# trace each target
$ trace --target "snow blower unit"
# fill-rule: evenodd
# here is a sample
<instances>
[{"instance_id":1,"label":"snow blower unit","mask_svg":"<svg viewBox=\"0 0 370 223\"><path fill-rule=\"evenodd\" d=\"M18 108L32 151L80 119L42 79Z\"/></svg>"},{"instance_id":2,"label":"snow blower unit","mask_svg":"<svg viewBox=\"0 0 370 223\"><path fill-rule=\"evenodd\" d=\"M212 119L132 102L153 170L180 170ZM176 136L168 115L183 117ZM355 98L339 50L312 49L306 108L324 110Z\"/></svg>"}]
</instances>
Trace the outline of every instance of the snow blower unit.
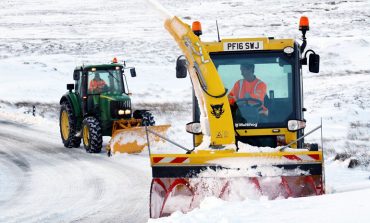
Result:
<instances>
[{"instance_id":1,"label":"snow blower unit","mask_svg":"<svg viewBox=\"0 0 370 223\"><path fill-rule=\"evenodd\" d=\"M194 149L188 149L182 154L150 154L153 177L150 194L150 218L166 216L176 211L186 212L197 207L204 196L214 196L227 200L240 199L243 195L242 191L253 191L252 195L264 196L270 199L319 195L325 193L322 145L304 143L304 137L321 128L321 125L304 135L305 127L302 82L302 65L307 65L307 55L309 55L309 72L319 73L319 55L311 50L305 51L306 43L305 33L309 28L307 16L301 18L299 27L303 35L303 41L301 45L292 39L256 38L219 39L214 42L202 42L199 36L202 34L200 22L194 22L192 27L184 23L175 16L165 19L165 27L177 42L184 55L177 58L176 77L185 78L188 71L193 87L193 122L187 124L186 130L194 135ZM252 72L253 87L247 87L245 82L247 72Z\"/></svg>"},{"instance_id":2,"label":"snow blower unit","mask_svg":"<svg viewBox=\"0 0 370 223\"><path fill-rule=\"evenodd\" d=\"M86 151L90 153L100 153L102 146L103 136L112 136L111 140L107 148L108 156L114 152L129 153L141 152L146 145L145 132L143 126L148 126L152 129L163 134L167 131L169 125L154 126L155 122L151 113L147 110L138 110L132 111L130 95L124 71L129 70L132 77L136 76L135 68L131 67L126 67L125 63L120 65L115 57L111 64L87 65L76 67L73 74L75 84L67 84L68 92L60 99L60 128L61 136L64 146L70 148L75 147L79 147L82 139ZM156 136L154 140L160 140Z\"/></svg>"}]
</instances>

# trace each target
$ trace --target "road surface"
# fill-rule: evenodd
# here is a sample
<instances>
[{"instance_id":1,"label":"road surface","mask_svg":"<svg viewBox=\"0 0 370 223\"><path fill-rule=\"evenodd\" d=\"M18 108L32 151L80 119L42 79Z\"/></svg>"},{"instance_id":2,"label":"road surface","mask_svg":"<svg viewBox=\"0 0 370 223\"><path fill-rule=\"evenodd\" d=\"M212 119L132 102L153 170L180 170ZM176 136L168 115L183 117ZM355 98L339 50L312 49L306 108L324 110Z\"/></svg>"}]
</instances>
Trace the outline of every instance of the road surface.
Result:
<instances>
[{"instance_id":1,"label":"road surface","mask_svg":"<svg viewBox=\"0 0 370 223\"><path fill-rule=\"evenodd\" d=\"M99 154L87 154L82 146L78 149L68 149L63 147L59 134L58 125L50 129L34 128L24 124L0 120L0 222L111 222L146 222L148 218L148 204L151 175L147 157L141 156L121 156L109 158L103 152Z\"/></svg>"}]
</instances>

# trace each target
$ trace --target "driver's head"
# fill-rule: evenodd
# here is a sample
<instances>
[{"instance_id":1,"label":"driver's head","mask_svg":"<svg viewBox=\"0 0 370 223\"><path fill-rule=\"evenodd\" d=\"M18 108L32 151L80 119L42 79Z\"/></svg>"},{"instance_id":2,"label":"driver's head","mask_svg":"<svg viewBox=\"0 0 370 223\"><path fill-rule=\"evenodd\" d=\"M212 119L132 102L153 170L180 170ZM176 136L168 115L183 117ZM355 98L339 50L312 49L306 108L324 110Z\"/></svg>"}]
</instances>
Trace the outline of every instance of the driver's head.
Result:
<instances>
[{"instance_id":1,"label":"driver's head","mask_svg":"<svg viewBox=\"0 0 370 223\"><path fill-rule=\"evenodd\" d=\"M100 77L100 74L96 72L95 73L94 79L98 79L99 81Z\"/></svg>"},{"instance_id":2,"label":"driver's head","mask_svg":"<svg viewBox=\"0 0 370 223\"><path fill-rule=\"evenodd\" d=\"M240 65L240 67L241 73L244 78L245 79L250 82L254 80L255 79L254 72L254 68L255 68L254 64L248 63L244 63Z\"/></svg>"}]
</instances>

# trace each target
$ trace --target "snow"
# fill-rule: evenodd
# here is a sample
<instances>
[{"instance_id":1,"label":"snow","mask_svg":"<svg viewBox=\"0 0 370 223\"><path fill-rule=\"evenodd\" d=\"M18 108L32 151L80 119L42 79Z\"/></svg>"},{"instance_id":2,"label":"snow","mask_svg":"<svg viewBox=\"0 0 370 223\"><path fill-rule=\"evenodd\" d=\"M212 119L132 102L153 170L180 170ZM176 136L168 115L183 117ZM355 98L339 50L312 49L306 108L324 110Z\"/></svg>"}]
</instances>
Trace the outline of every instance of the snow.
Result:
<instances>
[{"instance_id":1,"label":"snow","mask_svg":"<svg viewBox=\"0 0 370 223\"><path fill-rule=\"evenodd\" d=\"M234 222L297 222L336 222L340 223L351 222L367 222L370 217L368 201L365 199L358 199L370 196L370 189L353 191L347 193L315 197L275 200L271 201L267 200L247 200L235 203L231 203L212 197L205 199L201 204L200 208L193 211L187 214L183 214L179 212L174 213L170 218L163 218L159 220L149 220L149 222L177 222L181 223L196 222L202 222L206 223L211 222L223 223Z\"/></svg>"},{"instance_id":2,"label":"snow","mask_svg":"<svg viewBox=\"0 0 370 223\"><path fill-rule=\"evenodd\" d=\"M368 165L370 154L370 87L370 37L369 2L365 0L332 1L310 0L299 1L287 0L277 2L272 0L254 1L221 0L185 1L159 0L155 7L144 1L94 0L73 1L47 0L11 1L0 1L0 69L0 139L3 143L0 147L0 222L123 222L260 222L365 222L369 221L370 170ZM175 79L175 60L181 53L176 44L163 27L163 15L177 15L189 24L196 19L202 22L203 32L202 39L212 41L217 39L215 20L218 20L221 38L272 36L276 38L301 38L297 23L300 16L305 14L310 20L310 30L307 35L309 47L321 56L321 70L319 74L311 74L304 68L305 119L308 131L319 125L322 117L327 195L315 197L270 201L263 197L236 202L230 202L211 197L203 201L200 207L186 214L177 212L166 218L148 220L148 194L151 176L147 149L136 155L121 154L108 158L103 154L85 154L83 148L66 150L62 146L58 129L58 101L66 91L66 83L72 83L72 72L76 65L108 62L114 57L126 61L128 66L136 66L137 78L127 77L134 107L152 109L158 124L172 124L167 137L188 148L192 148L192 136L185 131L185 124L191 121L191 82L187 79ZM349 159L334 161L335 155L341 152L347 153L352 157L363 161L362 166L348 170ZM168 143L157 145L157 152L185 153L180 149ZM308 142L320 141L321 134L317 132L308 137ZM247 188L243 192L248 195L254 194L253 188ZM36 117L32 116L32 105L36 105ZM12 141L18 138L26 142L16 144ZM16 157L15 163L3 153ZM135 187L133 196L125 192ZM158 13L161 4L165 8ZM26 171L28 163L31 169Z\"/></svg>"},{"instance_id":3,"label":"snow","mask_svg":"<svg viewBox=\"0 0 370 223\"><path fill-rule=\"evenodd\" d=\"M98 222L108 219L116 221L136 222L132 219L143 222L148 218L147 212L142 213L142 209L146 207L147 198L139 195L147 193L150 182L149 160L136 156L123 156L119 155L109 158L103 153L99 154L87 154L82 149L66 150L61 144L57 123L53 120L41 118L35 118L26 114L17 114L19 118L11 121L12 114L1 112L0 117L1 122L0 129L1 134L0 179L2 183L0 189L0 203L1 211L0 222L71 222L75 221L86 222ZM115 201L124 200L131 205L127 206Z\"/></svg>"}]
</instances>

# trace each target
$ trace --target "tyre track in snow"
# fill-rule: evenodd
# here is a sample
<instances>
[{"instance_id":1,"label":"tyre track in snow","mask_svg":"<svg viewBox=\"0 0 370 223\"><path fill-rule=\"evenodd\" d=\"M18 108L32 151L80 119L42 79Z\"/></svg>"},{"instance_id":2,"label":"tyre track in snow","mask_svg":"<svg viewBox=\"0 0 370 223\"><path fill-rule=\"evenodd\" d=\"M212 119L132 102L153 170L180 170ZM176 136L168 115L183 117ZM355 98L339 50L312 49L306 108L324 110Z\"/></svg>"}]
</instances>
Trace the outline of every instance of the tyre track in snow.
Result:
<instances>
[{"instance_id":1,"label":"tyre track in snow","mask_svg":"<svg viewBox=\"0 0 370 223\"><path fill-rule=\"evenodd\" d=\"M2 213L0 217L0 222L101 222L105 221L112 222L145 222L148 217L148 203L150 180L150 171L149 167L143 169L142 164L149 166L146 162L147 158L137 156L127 157L128 163L106 157L105 154L88 154L82 149L68 149L63 147L59 135L55 129L50 132L43 130L37 130L11 122L1 122L0 129L0 209Z\"/></svg>"}]
</instances>

